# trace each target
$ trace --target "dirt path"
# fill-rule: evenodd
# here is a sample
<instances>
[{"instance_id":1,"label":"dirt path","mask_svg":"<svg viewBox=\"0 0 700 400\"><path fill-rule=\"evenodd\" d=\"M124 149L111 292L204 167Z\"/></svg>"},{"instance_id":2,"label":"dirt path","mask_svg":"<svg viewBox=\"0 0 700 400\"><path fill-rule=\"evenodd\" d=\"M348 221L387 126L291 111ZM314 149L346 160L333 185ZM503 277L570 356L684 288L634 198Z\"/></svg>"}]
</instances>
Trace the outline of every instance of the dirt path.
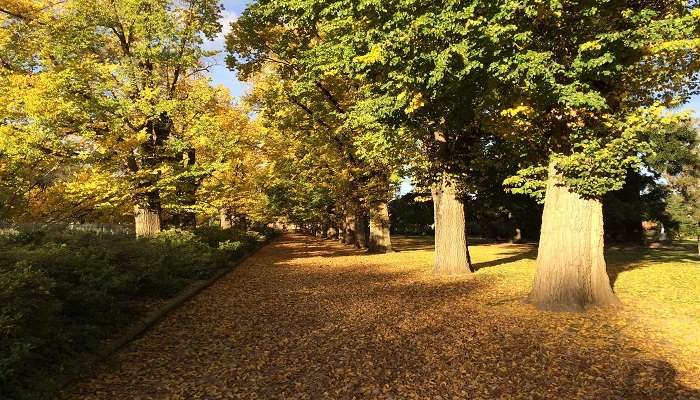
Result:
<instances>
[{"instance_id":1,"label":"dirt path","mask_svg":"<svg viewBox=\"0 0 700 400\"><path fill-rule=\"evenodd\" d=\"M430 261L423 253L407 251L395 254L371 256L338 244L290 234L269 245L216 284L195 297L122 352L92 378L66 392L66 399L373 399L377 398L398 399L558 399L700 399L700 393L677 384L674 369L667 363L644 356L609 325L584 335L570 328L578 316L561 325L561 316L543 315L521 304L522 293L507 292L498 275L455 278L435 278L428 273Z\"/></svg>"}]
</instances>

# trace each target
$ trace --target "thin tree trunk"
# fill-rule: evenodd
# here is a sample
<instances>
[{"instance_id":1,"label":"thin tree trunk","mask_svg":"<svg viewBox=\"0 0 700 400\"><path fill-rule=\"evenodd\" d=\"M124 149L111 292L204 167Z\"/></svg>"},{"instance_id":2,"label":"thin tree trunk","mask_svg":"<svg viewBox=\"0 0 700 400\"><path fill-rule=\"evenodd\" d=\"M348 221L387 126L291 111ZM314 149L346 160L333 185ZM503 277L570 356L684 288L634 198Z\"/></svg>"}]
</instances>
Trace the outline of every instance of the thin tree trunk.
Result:
<instances>
[{"instance_id":1,"label":"thin tree trunk","mask_svg":"<svg viewBox=\"0 0 700 400\"><path fill-rule=\"evenodd\" d=\"M528 300L542 310L571 310L580 311L589 306L605 306L621 304L611 289L603 252L604 248L602 202L596 199L585 199L570 191L562 184L563 180L552 162L549 167L547 188L538 253L536 274L532 291Z\"/></svg>"},{"instance_id":2,"label":"thin tree trunk","mask_svg":"<svg viewBox=\"0 0 700 400\"><path fill-rule=\"evenodd\" d=\"M135 232L137 237L153 237L161 231L161 219L159 209L152 207L146 207L137 205L134 206L135 220Z\"/></svg>"},{"instance_id":3,"label":"thin tree trunk","mask_svg":"<svg viewBox=\"0 0 700 400\"><path fill-rule=\"evenodd\" d=\"M369 246L369 251L373 253L386 253L392 251L390 232L390 221L388 203L385 201L377 201L372 204L370 210L369 229L370 233Z\"/></svg>"},{"instance_id":4,"label":"thin tree trunk","mask_svg":"<svg viewBox=\"0 0 700 400\"><path fill-rule=\"evenodd\" d=\"M467 259L467 252L464 205L458 198L454 182L447 177L443 177L440 183L433 185L432 194L434 205L435 235L435 257L434 274L461 274L470 272Z\"/></svg>"},{"instance_id":5,"label":"thin tree trunk","mask_svg":"<svg viewBox=\"0 0 700 400\"><path fill-rule=\"evenodd\" d=\"M239 224L239 229L244 232L246 232L248 229L248 220L246 215L242 214L238 216Z\"/></svg>"},{"instance_id":6,"label":"thin tree trunk","mask_svg":"<svg viewBox=\"0 0 700 400\"><path fill-rule=\"evenodd\" d=\"M522 241L522 237L521 230L519 227L515 227L515 234L512 238L510 242L513 243L521 243Z\"/></svg>"}]
</instances>

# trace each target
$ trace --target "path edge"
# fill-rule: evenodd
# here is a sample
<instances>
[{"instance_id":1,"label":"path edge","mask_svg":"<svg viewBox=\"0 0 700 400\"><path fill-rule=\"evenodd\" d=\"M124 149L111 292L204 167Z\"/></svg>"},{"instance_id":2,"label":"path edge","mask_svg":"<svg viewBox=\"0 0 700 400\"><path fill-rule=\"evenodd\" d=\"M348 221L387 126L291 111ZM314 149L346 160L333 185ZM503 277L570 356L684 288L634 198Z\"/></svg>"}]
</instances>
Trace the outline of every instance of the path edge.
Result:
<instances>
[{"instance_id":1,"label":"path edge","mask_svg":"<svg viewBox=\"0 0 700 400\"><path fill-rule=\"evenodd\" d=\"M163 319L170 313L201 292L212 285L246 261L252 256L275 240L278 236L272 238L262 242L260 246L246 253L239 259L233 262L228 266L218 271L210 278L206 280L194 282L176 296L170 299L162 306L157 309L150 312L121 336L117 339L96 353L99 358L104 359L116 353L138 338Z\"/></svg>"},{"instance_id":2,"label":"path edge","mask_svg":"<svg viewBox=\"0 0 700 400\"><path fill-rule=\"evenodd\" d=\"M90 366L105 361L143 335L172 312L201 292L232 272L251 257L280 237L279 233L266 240L254 249L244 253L242 257L223 268L206 280L194 282L173 298L167 300L164 305L148 313L131 327L122 335L88 357L81 369L89 370ZM55 382L53 391L57 398L63 398L64 391L91 373L85 374L76 373L76 374L59 379Z\"/></svg>"}]
</instances>

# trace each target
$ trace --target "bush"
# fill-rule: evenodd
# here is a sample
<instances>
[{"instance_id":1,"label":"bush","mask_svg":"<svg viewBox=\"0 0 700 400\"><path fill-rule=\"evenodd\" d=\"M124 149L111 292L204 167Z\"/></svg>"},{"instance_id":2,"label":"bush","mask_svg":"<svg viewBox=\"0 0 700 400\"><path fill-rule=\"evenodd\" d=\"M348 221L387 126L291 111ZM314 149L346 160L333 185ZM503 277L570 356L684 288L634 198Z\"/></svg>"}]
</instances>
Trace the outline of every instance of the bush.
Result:
<instances>
[{"instance_id":1,"label":"bush","mask_svg":"<svg viewBox=\"0 0 700 400\"><path fill-rule=\"evenodd\" d=\"M57 317L60 310L60 302L50 293L55 285L54 281L27 263L21 261L0 270L0 335L3 339L0 343L0 382L4 383L8 381L17 370L25 363L33 359L36 361L38 354L33 350L45 347L57 332L52 332L51 327L58 324Z\"/></svg>"},{"instance_id":2,"label":"bush","mask_svg":"<svg viewBox=\"0 0 700 400\"><path fill-rule=\"evenodd\" d=\"M230 258L235 258L242 254L243 250L241 242L237 241L232 241L228 240L220 243L218 249L222 252L226 253Z\"/></svg>"},{"instance_id":3,"label":"bush","mask_svg":"<svg viewBox=\"0 0 700 400\"><path fill-rule=\"evenodd\" d=\"M206 279L264 241L268 237L261 233L201 228L194 233L181 230L167 230L152 238L135 239L120 234L103 236L90 232L49 231L28 233L10 231L0 236L0 398L19 398L15 389L37 381L75 364L76 354L96 351L104 339L114 334L143 313L145 304L151 300L171 297L196 280Z\"/></svg>"}]
</instances>

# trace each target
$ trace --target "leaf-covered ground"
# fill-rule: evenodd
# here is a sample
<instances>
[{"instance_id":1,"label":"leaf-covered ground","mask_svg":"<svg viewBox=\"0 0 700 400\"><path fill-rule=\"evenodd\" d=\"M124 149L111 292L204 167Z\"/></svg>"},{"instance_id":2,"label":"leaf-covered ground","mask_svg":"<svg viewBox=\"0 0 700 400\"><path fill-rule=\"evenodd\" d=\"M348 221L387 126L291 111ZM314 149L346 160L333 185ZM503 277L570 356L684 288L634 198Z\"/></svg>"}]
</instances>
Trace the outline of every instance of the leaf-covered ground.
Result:
<instances>
[{"instance_id":1,"label":"leaf-covered ground","mask_svg":"<svg viewBox=\"0 0 700 400\"><path fill-rule=\"evenodd\" d=\"M626 306L621 310L574 313L541 313L523 302L533 276L534 248L518 245L479 245L471 250L479 271L470 277L435 277L430 273L432 258L430 247L420 240L397 240L401 252L384 255L369 255L332 242L290 234L275 241L229 275L193 299L65 395L66 399L527 399L700 399L700 259L685 252L666 250L611 250L608 255L615 289Z\"/></svg>"}]
</instances>

